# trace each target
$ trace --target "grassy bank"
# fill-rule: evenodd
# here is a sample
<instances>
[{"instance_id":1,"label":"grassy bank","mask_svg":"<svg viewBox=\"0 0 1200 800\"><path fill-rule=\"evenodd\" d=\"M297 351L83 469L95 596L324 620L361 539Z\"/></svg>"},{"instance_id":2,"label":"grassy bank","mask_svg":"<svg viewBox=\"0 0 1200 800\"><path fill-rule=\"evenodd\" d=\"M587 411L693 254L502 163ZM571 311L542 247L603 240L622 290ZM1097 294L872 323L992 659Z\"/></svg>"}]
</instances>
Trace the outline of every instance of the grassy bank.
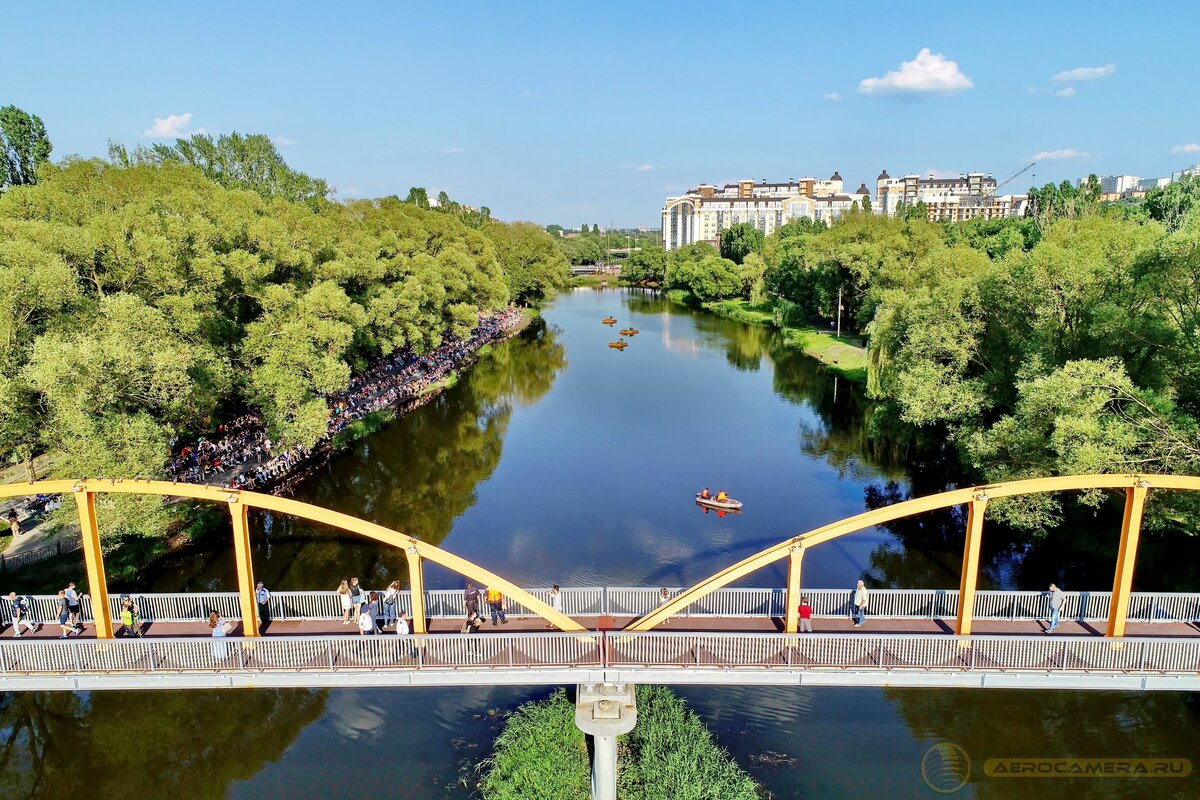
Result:
<instances>
[{"instance_id":1,"label":"grassy bank","mask_svg":"<svg viewBox=\"0 0 1200 800\"><path fill-rule=\"evenodd\" d=\"M744 323L778 328L788 346L798 348L854 382L865 383L867 376L867 353L858 337L836 337L831 333L810 325L779 324L774 306L770 303L754 305L743 299L706 302L701 302L687 292L680 290L671 290L665 293L671 300L701 308Z\"/></svg>"},{"instance_id":2,"label":"grassy bank","mask_svg":"<svg viewBox=\"0 0 1200 800\"><path fill-rule=\"evenodd\" d=\"M632 732L619 738L618 795L623 800L755 800L762 795L758 786L714 740L697 715L666 687L637 687L638 724ZM484 800L587 800L590 796L590 767L585 737L574 724L574 703L562 689L542 701L527 703L511 715L490 756L479 766L484 775L478 786Z\"/></svg>"},{"instance_id":3,"label":"grassy bank","mask_svg":"<svg viewBox=\"0 0 1200 800\"><path fill-rule=\"evenodd\" d=\"M568 287L587 287L616 286L618 282L617 276L606 274L583 274L579 275L573 275L569 280Z\"/></svg>"}]
</instances>

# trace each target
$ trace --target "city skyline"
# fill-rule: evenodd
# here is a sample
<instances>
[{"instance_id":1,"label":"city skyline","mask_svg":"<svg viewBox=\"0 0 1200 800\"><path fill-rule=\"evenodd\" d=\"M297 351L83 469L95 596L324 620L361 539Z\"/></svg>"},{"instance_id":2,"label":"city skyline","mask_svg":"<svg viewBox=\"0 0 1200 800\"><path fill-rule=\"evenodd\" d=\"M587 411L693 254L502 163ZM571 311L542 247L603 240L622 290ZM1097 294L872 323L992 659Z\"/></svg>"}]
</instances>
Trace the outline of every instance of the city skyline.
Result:
<instances>
[{"instance_id":1,"label":"city skyline","mask_svg":"<svg viewBox=\"0 0 1200 800\"><path fill-rule=\"evenodd\" d=\"M292 166L330 181L342 199L405 193L414 184L493 211L501 220L656 227L663 198L700 184L841 174L852 189L887 168L892 174L952 175L979 170L1002 180L1035 159L1039 165L1007 188L1024 193L1034 173L1038 186L1094 173L1166 176L1200 160L1200 86L1174 79L1197 60L1173 34L1200 23L1200 9L1179 2L1135 14L1117 3L988 9L956 8L954 14L914 14L898 6L830 11L777 5L753 14L729 15L722 6L701 4L684 16L676 8L613 4L602 10L537 3L505 8L468 4L452 21L434 9L353 8L333 14L312 3L267 9L218 4L201 9L128 6L131 21L83 4L12 8L6 16L12 35L0 57L0 104L13 104L43 117L55 146L53 158L104 156L108 140L134 146L198 132L268 134ZM53 25L55 16L70 16L71 26Z\"/></svg>"}]
</instances>

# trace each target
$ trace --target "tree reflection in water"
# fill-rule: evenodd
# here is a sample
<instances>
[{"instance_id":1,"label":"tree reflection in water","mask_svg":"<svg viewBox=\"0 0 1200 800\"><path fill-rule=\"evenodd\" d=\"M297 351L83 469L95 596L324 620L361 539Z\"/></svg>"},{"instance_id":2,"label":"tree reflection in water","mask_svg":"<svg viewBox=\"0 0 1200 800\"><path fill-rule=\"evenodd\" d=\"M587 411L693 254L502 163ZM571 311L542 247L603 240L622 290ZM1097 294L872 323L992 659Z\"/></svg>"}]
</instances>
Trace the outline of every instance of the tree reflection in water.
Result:
<instances>
[{"instance_id":1,"label":"tree reflection in water","mask_svg":"<svg viewBox=\"0 0 1200 800\"><path fill-rule=\"evenodd\" d=\"M0 759L0 796L8 798L58 798L82 796L98 798L225 798L232 782L251 778L269 762L279 759L302 729L322 716L328 692L321 690L257 690L235 692L175 692L11 693L0 695L0 736L4 736Z\"/></svg>"},{"instance_id":2,"label":"tree reflection in water","mask_svg":"<svg viewBox=\"0 0 1200 800\"><path fill-rule=\"evenodd\" d=\"M557 374L566 367L565 350L545 323L538 319L516 339L495 345L457 384L426 405L406 415L334 459L303 484L296 499L376 521L436 544L449 533L456 519L475 503L475 488L491 476L500 460L504 437L514 405L533 404L549 391ZM284 515L252 512L255 574L274 590L336 588L336 577L355 575L371 586L397 579L407 586L407 563L401 551ZM156 566L152 588L140 584L141 591L233 590L236 586L231 552L223 537Z\"/></svg>"}]
</instances>

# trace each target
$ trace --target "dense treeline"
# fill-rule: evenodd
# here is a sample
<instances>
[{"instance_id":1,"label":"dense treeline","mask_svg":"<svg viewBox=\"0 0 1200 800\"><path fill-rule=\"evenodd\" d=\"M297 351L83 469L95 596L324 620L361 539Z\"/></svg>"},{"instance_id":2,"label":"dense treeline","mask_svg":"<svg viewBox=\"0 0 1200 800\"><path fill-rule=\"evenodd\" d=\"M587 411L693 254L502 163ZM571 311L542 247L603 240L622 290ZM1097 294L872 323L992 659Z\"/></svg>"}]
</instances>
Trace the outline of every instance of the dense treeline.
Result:
<instances>
[{"instance_id":1,"label":"dense treeline","mask_svg":"<svg viewBox=\"0 0 1200 800\"><path fill-rule=\"evenodd\" d=\"M116 159L121 163L87 161L41 166L36 184L13 186L0 196L0 453L27 463L36 452L49 451L54 476L162 476L174 439L209 431L247 407L260 408L272 439L285 445L312 442L327 428L326 395L345 389L352 373L395 351L426 352L450 337L468 337L480 314L515 302L534 302L565 283L568 269L551 238L535 226L492 223L473 231L451 215L435 213L394 198L333 204L324 198L324 183L288 172L280 160L261 150L265 137L223 137L206 150L206 165L193 165L196 141ZM122 501L119 514L101 513L109 531L164 533L163 507L150 498ZM249 173L238 164L240 155L274 168Z\"/></svg>"},{"instance_id":2,"label":"dense treeline","mask_svg":"<svg viewBox=\"0 0 1200 800\"><path fill-rule=\"evenodd\" d=\"M740 297L786 309L785 319L828 320L834 316L841 289L844 321L868 337L868 392L904 423L954 442L967 466L984 481L1091 472L1200 473L1200 180L1188 179L1149 192L1140 208L1100 204L1096 186L1052 186L1035 191L1038 213L1025 218L937 225L918 218L893 219L861 212L845 215L828 229L803 221L784 226L764 241L731 229L719 250L702 243L667 253L648 251L633 256L623 277L634 282L686 290L704 300ZM1014 523L1037 529L1058 519L1059 499L1045 495L996 505L994 510ZM1200 523L1200 508L1186 496L1160 496L1154 503L1151 524L1174 524L1194 531ZM1100 494L1083 496L1083 502L1101 503Z\"/></svg>"}]
</instances>

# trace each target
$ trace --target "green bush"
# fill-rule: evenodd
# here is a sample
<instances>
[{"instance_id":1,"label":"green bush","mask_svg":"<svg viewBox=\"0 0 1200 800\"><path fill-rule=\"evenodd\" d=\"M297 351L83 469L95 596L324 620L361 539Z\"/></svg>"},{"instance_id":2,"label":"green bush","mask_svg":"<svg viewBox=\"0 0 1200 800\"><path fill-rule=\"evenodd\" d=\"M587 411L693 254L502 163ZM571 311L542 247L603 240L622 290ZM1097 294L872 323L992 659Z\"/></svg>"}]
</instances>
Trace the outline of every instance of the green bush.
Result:
<instances>
[{"instance_id":1,"label":"green bush","mask_svg":"<svg viewBox=\"0 0 1200 800\"><path fill-rule=\"evenodd\" d=\"M714 740L697 715L667 688L647 686L637 688L637 725L631 733L619 738L618 795L622 800L758 800L761 794L758 786ZM586 800L590 795L590 767L585 737L574 724L574 704L562 688L543 701L527 703L514 712L496 742L493 754L478 767L485 774L479 786L484 800Z\"/></svg>"},{"instance_id":2,"label":"green bush","mask_svg":"<svg viewBox=\"0 0 1200 800\"><path fill-rule=\"evenodd\" d=\"M560 688L547 699L522 705L509 718L504 730L497 739L493 754L479 766L485 773L479 787L485 800L588 800L590 796L590 767L584 734L575 726L574 704Z\"/></svg>"}]
</instances>

